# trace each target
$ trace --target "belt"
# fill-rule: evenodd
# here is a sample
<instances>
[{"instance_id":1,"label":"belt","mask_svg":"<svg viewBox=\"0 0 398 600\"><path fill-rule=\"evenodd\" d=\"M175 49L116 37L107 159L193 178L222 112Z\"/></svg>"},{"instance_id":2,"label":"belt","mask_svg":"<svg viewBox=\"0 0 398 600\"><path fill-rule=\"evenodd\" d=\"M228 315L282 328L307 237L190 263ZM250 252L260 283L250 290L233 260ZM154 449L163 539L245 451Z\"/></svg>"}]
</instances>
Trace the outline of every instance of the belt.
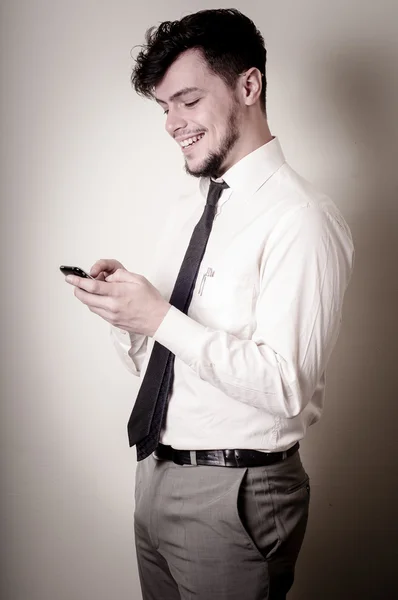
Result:
<instances>
[{"instance_id":1,"label":"belt","mask_svg":"<svg viewBox=\"0 0 398 600\"><path fill-rule=\"evenodd\" d=\"M298 441L294 446L283 452L262 452L254 450L240 449L208 450L198 450L194 451L184 450L177 450L169 446L159 444L154 453L155 458L159 460L169 460L179 465L201 465L231 467L250 467L271 465L284 460L298 451L299 447Z\"/></svg>"}]
</instances>

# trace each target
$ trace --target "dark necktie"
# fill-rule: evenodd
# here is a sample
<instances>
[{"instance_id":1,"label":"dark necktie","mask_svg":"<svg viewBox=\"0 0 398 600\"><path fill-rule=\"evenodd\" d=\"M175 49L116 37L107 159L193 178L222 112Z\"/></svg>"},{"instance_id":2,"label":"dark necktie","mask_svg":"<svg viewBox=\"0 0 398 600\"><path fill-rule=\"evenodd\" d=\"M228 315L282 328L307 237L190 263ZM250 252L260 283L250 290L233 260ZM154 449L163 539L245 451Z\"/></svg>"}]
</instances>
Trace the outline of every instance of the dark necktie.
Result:
<instances>
[{"instance_id":1,"label":"dark necktie","mask_svg":"<svg viewBox=\"0 0 398 600\"><path fill-rule=\"evenodd\" d=\"M158 444L161 430L165 419L167 402L173 381L175 355L169 350L159 343L155 341L148 366L137 396L127 427L130 446L137 445L137 460L143 460L155 450ZM217 203L223 189L229 187L224 182L218 183L211 180L206 203L204 211L194 230L186 252L169 302L175 307L186 314L190 304L197 276L211 230L216 211Z\"/></svg>"}]
</instances>

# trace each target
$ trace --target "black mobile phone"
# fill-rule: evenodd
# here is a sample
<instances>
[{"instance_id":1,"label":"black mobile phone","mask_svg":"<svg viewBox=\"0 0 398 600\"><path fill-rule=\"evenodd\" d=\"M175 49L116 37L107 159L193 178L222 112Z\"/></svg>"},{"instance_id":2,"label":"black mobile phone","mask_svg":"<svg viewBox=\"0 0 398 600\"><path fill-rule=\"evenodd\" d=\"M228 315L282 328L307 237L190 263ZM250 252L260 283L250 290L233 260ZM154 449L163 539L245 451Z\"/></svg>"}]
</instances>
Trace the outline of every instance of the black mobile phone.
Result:
<instances>
[{"instance_id":1,"label":"black mobile phone","mask_svg":"<svg viewBox=\"0 0 398 600\"><path fill-rule=\"evenodd\" d=\"M60 268L61 271L65 276L70 275L75 275L84 278L86 278L95 279L87 273L82 269L78 267L61 265Z\"/></svg>"}]
</instances>

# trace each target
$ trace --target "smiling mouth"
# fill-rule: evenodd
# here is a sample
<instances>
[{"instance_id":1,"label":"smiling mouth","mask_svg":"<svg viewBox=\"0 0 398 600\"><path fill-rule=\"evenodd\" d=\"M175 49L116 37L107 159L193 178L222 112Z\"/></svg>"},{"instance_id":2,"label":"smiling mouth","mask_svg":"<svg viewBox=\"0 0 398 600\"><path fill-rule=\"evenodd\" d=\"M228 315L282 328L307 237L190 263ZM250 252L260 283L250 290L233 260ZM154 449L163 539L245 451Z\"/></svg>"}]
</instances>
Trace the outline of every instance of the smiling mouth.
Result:
<instances>
[{"instance_id":1,"label":"smiling mouth","mask_svg":"<svg viewBox=\"0 0 398 600\"><path fill-rule=\"evenodd\" d=\"M182 148L183 152L189 152L192 148L195 145L203 138L205 134L201 132L201 134L193 136L192 137L187 139L180 142L180 147Z\"/></svg>"}]
</instances>

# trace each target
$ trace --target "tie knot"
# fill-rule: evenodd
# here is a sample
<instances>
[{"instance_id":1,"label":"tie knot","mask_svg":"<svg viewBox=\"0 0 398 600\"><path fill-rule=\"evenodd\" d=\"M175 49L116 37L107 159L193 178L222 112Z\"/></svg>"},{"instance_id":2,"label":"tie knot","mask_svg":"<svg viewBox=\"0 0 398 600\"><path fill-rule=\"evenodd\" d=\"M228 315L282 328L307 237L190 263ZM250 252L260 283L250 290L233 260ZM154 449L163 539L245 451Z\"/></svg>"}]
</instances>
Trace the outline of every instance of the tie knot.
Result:
<instances>
[{"instance_id":1,"label":"tie knot","mask_svg":"<svg viewBox=\"0 0 398 600\"><path fill-rule=\"evenodd\" d=\"M216 182L210 179L210 184L208 192L206 204L212 206L216 206L219 199L223 190L229 188L228 184L223 181L221 182Z\"/></svg>"}]
</instances>

